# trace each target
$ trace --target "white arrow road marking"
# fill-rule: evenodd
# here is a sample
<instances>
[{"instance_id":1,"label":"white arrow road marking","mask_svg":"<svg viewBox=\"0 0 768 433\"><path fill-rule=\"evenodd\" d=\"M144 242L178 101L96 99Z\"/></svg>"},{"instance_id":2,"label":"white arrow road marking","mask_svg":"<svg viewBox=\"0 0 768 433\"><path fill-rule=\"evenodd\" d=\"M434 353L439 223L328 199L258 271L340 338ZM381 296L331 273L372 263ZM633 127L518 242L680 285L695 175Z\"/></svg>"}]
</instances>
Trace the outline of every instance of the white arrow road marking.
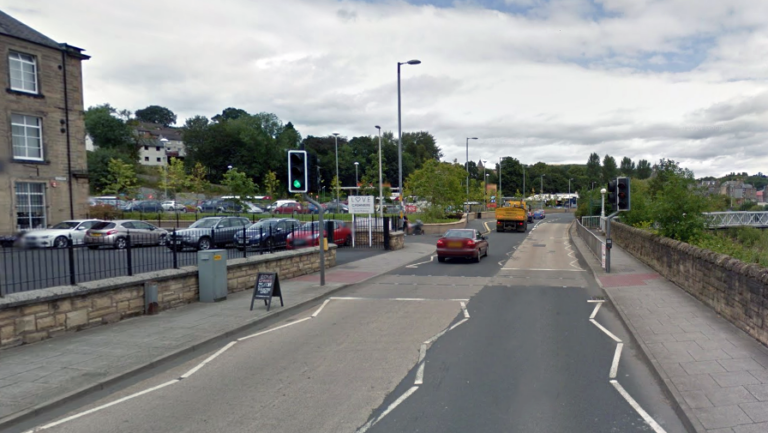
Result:
<instances>
[{"instance_id":1,"label":"white arrow road marking","mask_svg":"<svg viewBox=\"0 0 768 433\"><path fill-rule=\"evenodd\" d=\"M189 377L195 373L208 363L212 361L237 343L237 341L232 341L215 353L193 368L186 373L182 375L179 379L185 379Z\"/></svg>"},{"instance_id":2,"label":"white arrow road marking","mask_svg":"<svg viewBox=\"0 0 768 433\"><path fill-rule=\"evenodd\" d=\"M611 338L618 343L622 343L622 340L617 337L597 322L593 319L590 319L590 323L591 322L610 337Z\"/></svg>"},{"instance_id":3,"label":"white arrow road marking","mask_svg":"<svg viewBox=\"0 0 768 433\"><path fill-rule=\"evenodd\" d=\"M623 347L623 343L617 343L617 345L609 374L609 379L615 379L617 374L620 358ZM602 304L598 304L598 306L600 305Z\"/></svg>"},{"instance_id":4,"label":"white arrow road marking","mask_svg":"<svg viewBox=\"0 0 768 433\"><path fill-rule=\"evenodd\" d=\"M602 302L598 303L596 303L596 305L592 313L589 318L592 319L594 319L600 308L602 304Z\"/></svg>"},{"instance_id":5,"label":"white arrow road marking","mask_svg":"<svg viewBox=\"0 0 768 433\"><path fill-rule=\"evenodd\" d=\"M430 260L423 262L413 264L404 266L407 268L415 269L416 268L420 265L429 263L433 262L435 255L431 255L433 256L430 256Z\"/></svg>"}]
</instances>

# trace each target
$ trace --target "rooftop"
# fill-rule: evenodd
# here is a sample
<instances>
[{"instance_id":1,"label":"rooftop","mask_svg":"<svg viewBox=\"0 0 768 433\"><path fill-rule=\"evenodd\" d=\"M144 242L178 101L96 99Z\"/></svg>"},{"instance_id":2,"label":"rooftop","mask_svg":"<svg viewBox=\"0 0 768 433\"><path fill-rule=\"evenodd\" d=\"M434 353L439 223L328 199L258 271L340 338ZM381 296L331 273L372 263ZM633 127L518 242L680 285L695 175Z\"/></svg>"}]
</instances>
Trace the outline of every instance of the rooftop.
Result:
<instances>
[{"instance_id":1,"label":"rooftop","mask_svg":"<svg viewBox=\"0 0 768 433\"><path fill-rule=\"evenodd\" d=\"M58 50L65 49L72 55L86 59L90 58L82 53L82 49L63 43L59 43L34 29L17 20L4 12L0 10L0 34Z\"/></svg>"}]
</instances>

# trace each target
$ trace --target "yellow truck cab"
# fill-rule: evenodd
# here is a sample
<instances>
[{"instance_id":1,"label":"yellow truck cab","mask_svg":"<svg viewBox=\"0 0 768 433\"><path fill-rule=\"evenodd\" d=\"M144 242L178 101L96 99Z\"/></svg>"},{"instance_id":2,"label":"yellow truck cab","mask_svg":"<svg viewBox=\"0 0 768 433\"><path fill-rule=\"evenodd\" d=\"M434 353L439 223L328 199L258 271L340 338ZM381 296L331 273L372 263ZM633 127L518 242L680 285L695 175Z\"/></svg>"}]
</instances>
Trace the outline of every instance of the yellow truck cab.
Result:
<instances>
[{"instance_id":1,"label":"yellow truck cab","mask_svg":"<svg viewBox=\"0 0 768 433\"><path fill-rule=\"evenodd\" d=\"M523 199L508 197L504 197L501 204L501 207L497 207L495 212L496 220L496 232L502 232L512 230L526 232L529 219L528 217L530 209Z\"/></svg>"}]
</instances>

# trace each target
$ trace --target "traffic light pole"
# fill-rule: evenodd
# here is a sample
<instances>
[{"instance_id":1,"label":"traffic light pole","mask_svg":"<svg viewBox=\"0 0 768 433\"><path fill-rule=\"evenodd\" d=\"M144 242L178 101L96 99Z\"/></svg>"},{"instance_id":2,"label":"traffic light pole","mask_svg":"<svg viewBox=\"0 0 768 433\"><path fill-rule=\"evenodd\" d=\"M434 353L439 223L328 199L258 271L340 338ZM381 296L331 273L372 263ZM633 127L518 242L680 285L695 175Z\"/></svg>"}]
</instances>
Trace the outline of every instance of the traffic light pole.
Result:
<instances>
[{"instance_id":1,"label":"traffic light pole","mask_svg":"<svg viewBox=\"0 0 768 433\"><path fill-rule=\"evenodd\" d=\"M606 273L610 273L611 255L612 244L611 233L611 220L620 213L618 211L609 215L606 219L606 254L605 267Z\"/></svg>"},{"instance_id":2,"label":"traffic light pole","mask_svg":"<svg viewBox=\"0 0 768 433\"><path fill-rule=\"evenodd\" d=\"M320 275L320 285L323 286L325 285L325 262L324 239L327 237L323 235L325 229L323 213L323 208L319 202L315 201L306 193L304 193L304 199L315 206L318 210L319 236L319 240L318 245L319 245Z\"/></svg>"}]
</instances>

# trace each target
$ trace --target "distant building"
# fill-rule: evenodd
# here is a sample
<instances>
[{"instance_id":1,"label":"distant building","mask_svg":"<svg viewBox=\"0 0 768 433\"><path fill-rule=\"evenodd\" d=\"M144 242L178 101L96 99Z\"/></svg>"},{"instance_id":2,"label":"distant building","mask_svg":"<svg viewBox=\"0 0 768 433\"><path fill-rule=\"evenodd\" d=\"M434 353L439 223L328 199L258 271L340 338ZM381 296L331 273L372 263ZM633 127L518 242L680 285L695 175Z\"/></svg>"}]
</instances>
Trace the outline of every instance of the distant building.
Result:
<instances>
[{"instance_id":1,"label":"distant building","mask_svg":"<svg viewBox=\"0 0 768 433\"><path fill-rule=\"evenodd\" d=\"M0 11L0 86L4 89L0 94L0 214L0 234L22 229L41 228L65 219L84 217L88 210L88 182L84 118L81 62L90 58L79 48L57 42Z\"/></svg>"},{"instance_id":2,"label":"distant building","mask_svg":"<svg viewBox=\"0 0 768 433\"><path fill-rule=\"evenodd\" d=\"M171 158L177 158L183 160L186 156L186 152L179 128L166 127L158 124L144 122L140 122L136 129L137 133L144 143L139 150L139 163L148 166L164 166L168 164Z\"/></svg>"},{"instance_id":3,"label":"distant building","mask_svg":"<svg viewBox=\"0 0 768 433\"><path fill-rule=\"evenodd\" d=\"M752 185L739 180L735 180L733 181L727 181L722 183L719 189L719 193L730 198L734 204L740 205L747 201L757 202L757 193L756 188Z\"/></svg>"},{"instance_id":4,"label":"distant building","mask_svg":"<svg viewBox=\"0 0 768 433\"><path fill-rule=\"evenodd\" d=\"M765 202L765 187L763 190L759 191L756 192L756 201L760 204L764 204Z\"/></svg>"}]
</instances>

